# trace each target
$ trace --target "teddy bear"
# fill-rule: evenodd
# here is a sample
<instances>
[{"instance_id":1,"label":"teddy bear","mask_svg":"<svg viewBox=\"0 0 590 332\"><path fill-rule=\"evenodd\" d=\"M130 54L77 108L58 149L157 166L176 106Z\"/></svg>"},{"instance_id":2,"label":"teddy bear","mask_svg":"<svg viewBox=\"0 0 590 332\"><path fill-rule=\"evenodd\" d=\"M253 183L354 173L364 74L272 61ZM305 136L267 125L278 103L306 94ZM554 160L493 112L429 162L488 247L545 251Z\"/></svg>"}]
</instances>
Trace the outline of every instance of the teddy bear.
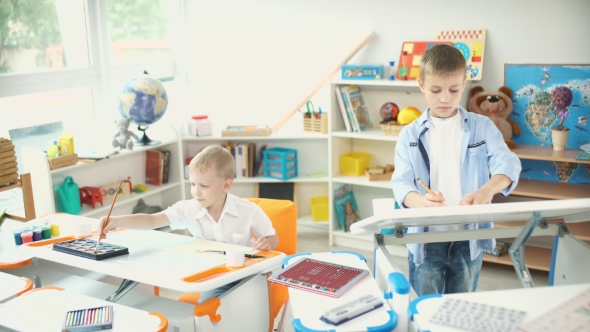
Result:
<instances>
[{"instance_id":1,"label":"teddy bear","mask_svg":"<svg viewBox=\"0 0 590 332\"><path fill-rule=\"evenodd\" d=\"M508 117L513 112L513 105L512 98L513 94L511 89L505 86L501 86L497 91L486 91L482 86L475 86L470 89L468 107L468 111L478 114L483 115L491 119L496 126L500 131L508 147L512 149L516 148L516 144L512 139L513 135L520 136L521 132L520 126L512 119Z\"/></svg>"},{"instance_id":2,"label":"teddy bear","mask_svg":"<svg viewBox=\"0 0 590 332\"><path fill-rule=\"evenodd\" d=\"M115 121L115 122L119 131L114 136L112 143L114 147L120 147L120 149L126 148L132 151L133 147L133 141L131 137L135 138L136 141L140 138L132 132L128 130L129 124L130 126L131 119L125 118L121 118Z\"/></svg>"}]
</instances>

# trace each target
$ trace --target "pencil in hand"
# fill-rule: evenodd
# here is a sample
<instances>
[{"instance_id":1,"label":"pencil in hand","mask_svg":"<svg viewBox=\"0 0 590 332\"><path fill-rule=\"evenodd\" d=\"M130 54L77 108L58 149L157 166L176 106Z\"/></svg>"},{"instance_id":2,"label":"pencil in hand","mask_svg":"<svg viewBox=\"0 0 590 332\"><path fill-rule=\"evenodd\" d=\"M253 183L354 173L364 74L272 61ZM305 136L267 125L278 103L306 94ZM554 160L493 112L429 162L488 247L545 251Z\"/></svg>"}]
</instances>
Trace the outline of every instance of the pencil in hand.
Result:
<instances>
[{"instance_id":1,"label":"pencil in hand","mask_svg":"<svg viewBox=\"0 0 590 332\"><path fill-rule=\"evenodd\" d=\"M417 181L426 189L428 193L435 195L435 193L429 188L424 184L420 178L417 178Z\"/></svg>"}]
</instances>

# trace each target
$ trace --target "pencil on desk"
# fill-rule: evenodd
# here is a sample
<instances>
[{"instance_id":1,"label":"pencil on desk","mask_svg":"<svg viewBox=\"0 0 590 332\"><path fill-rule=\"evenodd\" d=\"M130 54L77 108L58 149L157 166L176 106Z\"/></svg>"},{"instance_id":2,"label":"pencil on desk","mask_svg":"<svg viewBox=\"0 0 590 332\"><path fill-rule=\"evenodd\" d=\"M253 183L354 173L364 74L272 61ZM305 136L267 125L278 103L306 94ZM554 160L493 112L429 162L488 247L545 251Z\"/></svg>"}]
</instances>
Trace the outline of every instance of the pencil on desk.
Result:
<instances>
[{"instance_id":1,"label":"pencil on desk","mask_svg":"<svg viewBox=\"0 0 590 332\"><path fill-rule=\"evenodd\" d=\"M422 181L420 178L417 178L418 181L428 192L429 193L434 195L434 192L429 189Z\"/></svg>"},{"instance_id":2,"label":"pencil on desk","mask_svg":"<svg viewBox=\"0 0 590 332\"><path fill-rule=\"evenodd\" d=\"M99 244L102 239L103 234L104 230L108 224L109 219L111 214L120 189L123 181L122 179L119 184L112 202L106 219L104 223L101 227L99 237L95 248L95 252L97 251Z\"/></svg>"}]
</instances>

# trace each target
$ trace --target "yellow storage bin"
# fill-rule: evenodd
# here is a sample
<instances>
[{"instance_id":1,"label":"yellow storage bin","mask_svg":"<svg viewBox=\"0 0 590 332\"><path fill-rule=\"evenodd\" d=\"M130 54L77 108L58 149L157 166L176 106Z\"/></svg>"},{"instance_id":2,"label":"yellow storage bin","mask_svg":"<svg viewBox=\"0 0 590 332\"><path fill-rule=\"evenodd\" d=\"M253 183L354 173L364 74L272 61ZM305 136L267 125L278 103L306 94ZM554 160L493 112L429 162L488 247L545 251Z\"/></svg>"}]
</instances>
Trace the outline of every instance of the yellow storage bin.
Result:
<instances>
[{"instance_id":1,"label":"yellow storage bin","mask_svg":"<svg viewBox=\"0 0 590 332\"><path fill-rule=\"evenodd\" d=\"M340 157L341 174L345 175L358 176L364 175L365 171L369 166L371 155L365 152L352 152L347 154Z\"/></svg>"},{"instance_id":2,"label":"yellow storage bin","mask_svg":"<svg viewBox=\"0 0 590 332\"><path fill-rule=\"evenodd\" d=\"M315 197L311 199L312 220L316 221L329 221L329 200L327 196L322 196L318 197Z\"/></svg>"}]
</instances>

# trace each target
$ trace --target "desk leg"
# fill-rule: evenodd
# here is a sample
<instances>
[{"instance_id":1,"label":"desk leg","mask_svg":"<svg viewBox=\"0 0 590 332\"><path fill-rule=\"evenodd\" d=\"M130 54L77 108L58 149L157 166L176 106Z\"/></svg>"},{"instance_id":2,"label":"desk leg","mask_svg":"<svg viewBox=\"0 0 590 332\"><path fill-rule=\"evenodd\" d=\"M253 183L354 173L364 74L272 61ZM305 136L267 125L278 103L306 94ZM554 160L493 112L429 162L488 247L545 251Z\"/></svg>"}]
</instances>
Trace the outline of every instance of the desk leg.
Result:
<instances>
[{"instance_id":1,"label":"desk leg","mask_svg":"<svg viewBox=\"0 0 590 332\"><path fill-rule=\"evenodd\" d=\"M128 292L138 284L138 282L132 280L124 279L119 287L115 292L105 299L107 301L112 302L116 302Z\"/></svg>"},{"instance_id":2,"label":"desk leg","mask_svg":"<svg viewBox=\"0 0 590 332\"><path fill-rule=\"evenodd\" d=\"M510 247L509 251L517 275L524 288L534 288L534 283L525 262L524 247L526 243L534 231L536 227L541 221L540 212L533 212L532 216L529 219L524 227Z\"/></svg>"}]
</instances>

